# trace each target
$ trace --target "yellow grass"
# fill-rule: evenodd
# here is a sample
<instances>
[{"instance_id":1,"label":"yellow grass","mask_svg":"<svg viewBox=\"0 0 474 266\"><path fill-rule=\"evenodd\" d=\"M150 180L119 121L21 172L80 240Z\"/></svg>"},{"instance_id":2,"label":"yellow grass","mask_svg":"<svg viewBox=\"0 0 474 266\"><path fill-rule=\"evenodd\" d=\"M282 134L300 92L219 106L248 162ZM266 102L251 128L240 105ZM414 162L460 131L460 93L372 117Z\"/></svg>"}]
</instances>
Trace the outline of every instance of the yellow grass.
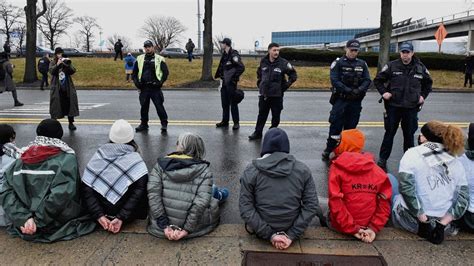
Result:
<instances>
[{"instance_id":1,"label":"yellow grass","mask_svg":"<svg viewBox=\"0 0 474 266\"><path fill-rule=\"evenodd\" d=\"M125 83L124 63L121 61L114 61L110 58L73 58L73 63L77 70L73 78L76 86L81 87L116 88L134 88L132 83ZM167 82L165 83L165 87L182 87L188 84L200 80L202 60L200 59L195 60L191 63L184 59L167 59L167 64L170 70L170 76ZM294 84L293 88L330 88L329 73L329 66L322 67L296 66L298 77L298 81ZM463 83L463 76L462 72L433 70L431 72L434 82L433 88L456 89L462 87ZM238 85L245 88L256 88L256 70L260 59L248 58L243 59L246 69ZM24 58L19 59L12 59L12 63L16 66L14 73L14 78L17 83L21 82L23 78L24 64ZM370 68L371 77L373 78L376 73L376 68ZM213 74L217 68L218 60L214 59Z\"/></svg>"}]
</instances>

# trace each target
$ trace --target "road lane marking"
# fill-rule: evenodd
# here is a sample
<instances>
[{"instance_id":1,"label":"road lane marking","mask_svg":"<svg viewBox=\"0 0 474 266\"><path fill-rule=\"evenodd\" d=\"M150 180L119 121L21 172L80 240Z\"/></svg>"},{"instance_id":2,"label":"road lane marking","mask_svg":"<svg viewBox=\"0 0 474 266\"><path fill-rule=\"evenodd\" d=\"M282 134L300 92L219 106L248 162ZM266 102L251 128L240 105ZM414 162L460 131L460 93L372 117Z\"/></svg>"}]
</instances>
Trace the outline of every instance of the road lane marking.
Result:
<instances>
[{"instance_id":1,"label":"road lane marking","mask_svg":"<svg viewBox=\"0 0 474 266\"><path fill-rule=\"evenodd\" d=\"M281 121L279 126L290 127L328 127L330 123L322 121ZM204 120L169 120L169 125L176 126L208 126L215 127L215 124L220 121ZM0 117L0 123L19 124L37 124L42 121L42 119L36 118L26 118ZM111 125L116 121L109 119L76 119L75 123L79 125ZM360 121L358 127L382 127L385 125L380 121ZM464 128L469 126L469 122L451 122L447 121L446 123ZM255 126L256 122L254 121L241 121L240 126ZM153 126L157 125L161 125L159 120L150 120L148 124ZM141 120L127 120L132 124L139 124ZM419 122L419 127L423 126L426 122ZM60 122L66 123L68 119L61 119ZM270 125L269 121L266 125Z\"/></svg>"}]
</instances>

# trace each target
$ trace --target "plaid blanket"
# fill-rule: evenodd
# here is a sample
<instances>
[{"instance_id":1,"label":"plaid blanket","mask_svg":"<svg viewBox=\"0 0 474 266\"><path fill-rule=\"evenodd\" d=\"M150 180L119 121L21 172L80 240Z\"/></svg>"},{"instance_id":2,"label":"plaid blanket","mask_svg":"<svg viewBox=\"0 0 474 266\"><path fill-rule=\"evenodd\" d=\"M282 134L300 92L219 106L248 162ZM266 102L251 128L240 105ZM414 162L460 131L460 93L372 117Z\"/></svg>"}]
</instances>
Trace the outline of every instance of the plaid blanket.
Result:
<instances>
[{"instance_id":1,"label":"plaid blanket","mask_svg":"<svg viewBox=\"0 0 474 266\"><path fill-rule=\"evenodd\" d=\"M102 146L93 156L87 165L82 178L83 182L104 197L114 205L127 191L129 186L148 173L146 165L138 152L136 152L132 146L125 144L120 144L110 143Z\"/></svg>"}]
</instances>

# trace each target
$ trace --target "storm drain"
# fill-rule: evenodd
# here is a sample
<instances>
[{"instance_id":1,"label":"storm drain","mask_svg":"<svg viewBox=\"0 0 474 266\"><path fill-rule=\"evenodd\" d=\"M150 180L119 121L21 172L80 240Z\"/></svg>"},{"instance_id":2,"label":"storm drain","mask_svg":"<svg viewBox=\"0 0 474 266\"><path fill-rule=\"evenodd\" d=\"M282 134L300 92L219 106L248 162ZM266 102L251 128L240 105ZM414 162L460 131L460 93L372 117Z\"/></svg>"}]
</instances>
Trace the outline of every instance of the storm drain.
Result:
<instances>
[{"instance_id":1,"label":"storm drain","mask_svg":"<svg viewBox=\"0 0 474 266\"><path fill-rule=\"evenodd\" d=\"M311 266L352 265L379 265L386 266L387 264L382 256L349 256L329 255L309 254L287 253L265 252L246 251L241 265L252 266L256 266L269 265L273 266L284 265Z\"/></svg>"}]
</instances>

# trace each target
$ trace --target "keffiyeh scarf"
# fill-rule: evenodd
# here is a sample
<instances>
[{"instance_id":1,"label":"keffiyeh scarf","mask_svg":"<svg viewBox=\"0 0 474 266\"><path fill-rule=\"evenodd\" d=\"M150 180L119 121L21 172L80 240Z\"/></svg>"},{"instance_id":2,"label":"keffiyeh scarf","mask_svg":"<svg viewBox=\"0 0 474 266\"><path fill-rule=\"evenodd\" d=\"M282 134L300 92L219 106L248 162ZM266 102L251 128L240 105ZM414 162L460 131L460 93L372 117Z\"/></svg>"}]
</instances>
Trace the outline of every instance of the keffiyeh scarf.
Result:
<instances>
[{"instance_id":1,"label":"keffiyeh scarf","mask_svg":"<svg viewBox=\"0 0 474 266\"><path fill-rule=\"evenodd\" d=\"M74 150L68 146L69 145L59 139L46 137L42 136L37 136L33 142L32 142L26 147L22 149L23 152L27 150L33 146L38 146L55 147L66 153L73 154L75 154Z\"/></svg>"},{"instance_id":2,"label":"keffiyeh scarf","mask_svg":"<svg viewBox=\"0 0 474 266\"><path fill-rule=\"evenodd\" d=\"M102 146L93 156L87 165L81 180L113 204L117 203L127 191L129 186L149 172L145 163L138 152L136 152L132 146L125 144L118 144L110 143Z\"/></svg>"}]
</instances>

